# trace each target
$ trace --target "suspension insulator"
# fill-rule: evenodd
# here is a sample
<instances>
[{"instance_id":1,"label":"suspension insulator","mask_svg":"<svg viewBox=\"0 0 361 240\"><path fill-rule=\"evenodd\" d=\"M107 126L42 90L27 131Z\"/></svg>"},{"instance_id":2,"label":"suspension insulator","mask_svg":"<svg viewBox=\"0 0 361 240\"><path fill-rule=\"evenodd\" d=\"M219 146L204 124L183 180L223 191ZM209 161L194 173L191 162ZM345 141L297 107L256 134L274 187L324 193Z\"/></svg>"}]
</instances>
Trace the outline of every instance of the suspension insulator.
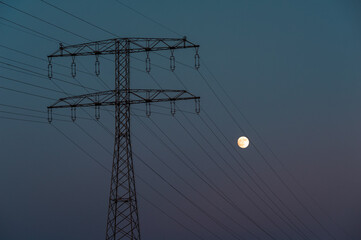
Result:
<instances>
[{"instance_id":1,"label":"suspension insulator","mask_svg":"<svg viewBox=\"0 0 361 240\"><path fill-rule=\"evenodd\" d=\"M175 62L174 51L172 48L171 52L170 61L170 68L172 72L175 70Z\"/></svg>"},{"instance_id":2,"label":"suspension insulator","mask_svg":"<svg viewBox=\"0 0 361 240\"><path fill-rule=\"evenodd\" d=\"M96 104L95 107L95 119L98 121L100 118L100 105Z\"/></svg>"},{"instance_id":3,"label":"suspension insulator","mask_svg":"<svg viewBox=\"0 0 361 240\"><path fill-rule=\"evenodd\" d=\"M71 119L74 123L76 119L76 108L72 106L71 109Z\"/></svg>"},{"instance_id":4,"label":"suspension insulator","mask_svg":"<svg viewBox=\"0 0 361 240\"><path fill-rule=\"evenodd\" d=\"M151 70L151 61L149 57L149 52L146 52L147 56L145 61L146 65L146 71L148 74Z\"/></svg>"},{"instance_id":5,"label":"suspension insulator","mask_svg":"<svg viewBox=\"0 0 361 240\"><path fill-rule=\"evenodd\" d=\"M199 114L200 112L200 99L195 99L195 110L196 114Z\"/></svg>"},{"instance_id":6,"label":"suspension insulator","mask_svg":"<svg viewBox=\"0 0 361 240\"><path fill-rule=\"evenodd\" d=\"M171 101L170 103L171 109L171 115L174 116L176 112L175 103L175 101Z\"/></svg>"},{"instance_id":7,"label":"suspension insulator","mask_svg":"<svg viewBox=\"0 0 361 240\"><path fill-rule=\"evenodd\" d=\"M151 109L150 102L147 102L146 105L146 116L149 117L151 116Z\"/></svg>"},{"instance_id":8,"label":"suspension insulator","mask_svg":"<svg viewBox=\"0 0 361 240\"><path fill-rule=\"evenodd\" d=\"M99 55L96 55L95 68L95 72L96 76L99 76L100 74L100 68Z\"/></svg>"},{"instance_id":9,"label":"suspension insulator","mask_svg":"<svg viewBox=\"0 0 361 240\"><path fill-rule=\"evenodd\" d=\"M72 59L71 70L71 74L74 79L76 76L76 69L75 56L73 56Z\"/></svg>"},{"instance_id":10,"label":"suspension insulator","mask_svg":"<svg viewBox=\"0 0 361 240\"><path fill-rule=\"evenodd\" d=\"M52 62L52 58L48 58L48 63L49 61L48 66L48 79L49 77L50 81L53 76L53 69Z\"/></svg>"},{"instance_id":11,"label":"suspension insulator","mask_svg":"<svg viewBox=\"0 0 361 240\"><path fill-rule=\"evenodd\" d=\"M197 71L200 67L200 57L198 53L198 49L197 48L196 53L194 57L195 59L195 68Z\"/></svg>"},{"instance_id":12,"label":"suspension insulator","mask_svg":"<svg viewBox=\"0 0 361 240\"><path fill-rule=\"evenodd\" d=\"M48 122L51 123L52 121L52 109L50 108L48 108Z\"/></svg>"}]
</instances>

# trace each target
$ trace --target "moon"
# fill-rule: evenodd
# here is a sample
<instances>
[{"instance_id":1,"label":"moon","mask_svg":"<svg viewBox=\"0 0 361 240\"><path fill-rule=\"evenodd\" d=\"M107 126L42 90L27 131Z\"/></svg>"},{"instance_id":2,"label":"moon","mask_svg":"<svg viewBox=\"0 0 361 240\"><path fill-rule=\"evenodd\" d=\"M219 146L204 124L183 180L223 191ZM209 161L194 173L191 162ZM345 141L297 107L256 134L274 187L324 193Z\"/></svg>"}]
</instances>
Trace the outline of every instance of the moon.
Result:
<instances>
[{"instance_id":1,"label":"moon","mask_svg":"<svg viewBox=\"0 0 361 240\"><path fill-rule=\"evenodd\" d=\"M249 146L249 142L250 143L248 138L244 136L240 136L242 137L239 137L237 142L239 147L245 149L243 148L247 148Z\"/></svg>"}]
</instances>

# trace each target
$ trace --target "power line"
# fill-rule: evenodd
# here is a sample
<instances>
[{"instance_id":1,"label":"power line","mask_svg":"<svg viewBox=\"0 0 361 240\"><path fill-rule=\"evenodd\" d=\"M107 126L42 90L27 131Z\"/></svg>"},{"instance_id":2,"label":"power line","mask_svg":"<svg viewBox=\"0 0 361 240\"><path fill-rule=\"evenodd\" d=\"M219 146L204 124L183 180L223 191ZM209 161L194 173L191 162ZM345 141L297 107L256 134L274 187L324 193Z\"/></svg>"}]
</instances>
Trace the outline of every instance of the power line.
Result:
<instances>
[{"instance_id":1,"label":"power line","mask_svg":"<svg viewBox=\"0 0 361 240\"><path fill-rule=\"evenodd\" d=\"M162 24L149 17L138 11L132 8L131 8L123 3L121 3L121 2L117 0L115 1L126 7L130 9L140 15L152 22L153 22L166 29L170 31L174 32L173 30ZM333 235L315 218L311 212L307 209L307 211L316 222L318 222L318 223L328 234L329 235L334 239L335 239ZM298 199L296 200L299 202L301 202ZM186 66L188 65L184 64L182 64ZM275 155L274 152L273 155ZM303 206L304 208L306 207L304 206ZM219 82L218 84L220 85ZM292 195L294 195L293 193ZM209 69L208 70L209 72Z\"/></svg>"},{"instance_id":2,"label":"power line","mask_svg":"<svg viewBox=\"0 0 361 240\"><path fill-rule=\"evenodd\" d=\"M29 111L41 113L47 114L47 112L45 111L38 110L36 109L28 108L12 105L4 104L0 103L0 106L4 106L10 108L19 109ZM63 114L53 113L53 115L65 117L70 117L67 115ZM88 120L94 120L90 118L78 117L77 118ZM56 118L55 120L57 120Z\"/></svg>"},{"instance_id":3,"label":"power line","mask_svg":"<svg viewBox=\"0 0 361 240\"><path fill-rule=\"evenodd\" d=\"M69 33L83 39L83 40L87 40L90 41L90 39L83 37L79 35L78 34L68 30L64 28L49 22L34 15L24 11L20 9L3 2L4 1L0 1L0 4L2 4L17 11L22 13L31 17L47 24L56 28L61 29L61 30Z\"/></svg>"},{"instance_id":4,"label":"power line","mask_svg":"<svg viewBox=\"0 0 361 240\"><path fill-rule=\"evenodd\" d=\"M299 198L283 179L273 167L260 151L256 145L253 146L256 151L261 157L266 164L285 187L287 190L300 205L311 217L317 224L321 226L321 227L332 239L336 240L332 233L314 216L314 215L301 201ZM242 132L246 133L246 132L239 124L236 120L233 115L228 109L223 102L219 97L203 75L199 70L198 72L207 85L211 90L214 95L217 99L222 105L225 110L234 122Z\"/></svg>"},{"instance_id":5,"label":"power line","mask_svg":"<svg viewBox=\"0 0 361 240\"><path fill-rule=\"evenodd\" d=\"M60 43L61 41L57 39L50 36L46 35L42 33L29 28L23 25L17 23L6 18L2 17L0 17L0 19L4 19L3 20L11 23L22 28L29 30L36 33L37 34L46 38L48 38L52 40L56 41Z\"/></svg>"},{"instance_id":6,"label":"power line","mask_svg":"<svg viewBox=\"0 0 361 240\"><path fill-rule=\"evenodd\" d=\"M6 59L6 60L20 64L33 68L44 71L48 72L47 71L49 70L39 67L26 63L12 59L2 56L0 56L0 58ZM74 79L74 78L66 74L61 73L53 71L53 73L69 78Z\"/></svg>"},{"instance_id":7,"label":"power line","mask_svg":"<svg viewBox=\"0 0 361 240\"><path fill-rule=\"evenodd\" d=\"M217 154L226 164L241 181L261 200L267 207L287 225L298 234L300 234L300 238L307 238L293 222L282 210L269 196L258 184L254 179L242 165L241 166L242 169L247 175L256 185L267 197L276 207L277 211L255 190L225 159L219 152L216 147L213 146L210 142L200 131L189 119L186 115L182 113L183 116L193 128L207 143ZM256 204L252 200L247 193L242 190L237 184L235 184L238 189L246 196L248 200L252 202L266 217L268 219L275 225L279 227L264 211L260 210L260 207ZM224 147L228 150L215 134L213 130L207 125L209 129ZM190 131L186 130L184 126L179 122L189 135L192 133ZM282 214L286 219L279 215L278 211L282 213ZM199 146L201 144L193 138L197 142ZM219 167L218 166L217 162L214 163ZM199 115L200 119L202 117ZM231 154L232 158L234 156ZM238 160L233 159L236 161Z\"/></svg>"},{"instance_id":8,"label":"power line","mask_svg":"<svg viewBox=\"0 0 361 240\"><path fill-rule=\"evenodd\" d=\"M76 142L74 142L70 139L68 137L68 141L69 140L78 147L80 146L74 143ZM60 130L54 126L58 131ZM85 154L87 152L84 152L83 148L82 150ZM100 163L98 162L97 162L98 164ZM64 134L63 135L66 137ZM80 149L81 149L81 148L80 147ZM89 155L88 154L88 156L89 156Z\"/></svg>"},{"instance_id":9,"label":"power line","mask_svg":"<svg viewBox=\"0 0 361 240\"><path fill-rule=\"evenodd\" d=\"M166 216L171 219L179 225L185 229L190 232L194 235L199 239L203 239L202 240L204 239L201 237L193 231L180 222L174 218L172 217L163 210L153 203L143 196L142 194L138 193L139 196L148 203L161 212Z\"/></svg>"},{"instance_id":10,"label":"power line","mask_svg":"<svg viewBox=\"0 0 361 240\"><path fill-rule=\"evenodd\" d=\"M68 11L67 11L48 2L44 0L42 0L40 1L60 11L77 19L92 26L96 28L113 36L117 37L119 36L112 33L107 30L96 25L73 14Z\"/></svg>"},{"instance_id":11,"label":"power line","mask_svg":"<svg viewBox=\"0 0 361 240\"><path fill-rule=\"evenodd\" d=\"M213 159L195 139L190 133L187 129L185 129L183 125L176 119L178 122L182 127L192 138L203 151L221 171L239 190L243 193L252 204L254 204L257 209L271 222L285 235L289 238L290 238L290 236L270 218L259 206L255 204L255 202L251 200L249 196L243 191L229 175L225 172L223 168L221 168L219 164ZM149 75L156 84L161 88L160 84L159 84L153 76L149 72ZM196 128L195 128L198 133L199 133L198 129Z\"/></svg>"},{"instance_id":12,"label":"power line","mask_svg":"<svg viewBox=\"0 0 361 240\"><path fill-rule=\"evenodd\" d=\"M223 214L229 219L240 227L244 230L247 229L228 214L217 206L214 202L210 200L198 190L197 190L195 186L194 186L190 183L168 164L164 161L152 150L139 138L133 134L133 137L143 146L150 152L151 152L153 156L157 159L168 169L175 175L180 179L195 192L199 194L204 200L216 209Z\"/></svg>"},{"instance_id":13,"label":"power line","mask_svg":"<svg viewBox=\"0 0 361 240\"><path fill-rule=\"evenodd\" d=\"M0 47L7 49L11 51L16 52L25 56L27 56L44 62L48 62L48 60L36 56L17 49L11 48L7 46L0 44ZM69 69L70 67L62 64L56 63L52 63L55 65L65 68ZM93 76L95 75L88 72L80 70L76 70L79 72L83 72L82 73L95 77ZM14 61L13 59L12 61Z\"/></svg>"},{"instance_id":14,"label":"power line","mask_svg":"<svg viewBox=\"0 0 361 240\"><path fill-rule=\"evenodd\" d=\"M28 75L34 76L40 78L49 80L48 79L48 77L40 73L24 68L11 64L3 62L0 61L0 63L9 66L13 68L3 67L5 66L0 66L2 68L21 73ZM83 85L74 83L67 81L54 77L51 79L54 80L65 83L71 85L84 88L84 86ZM95 89L87 87L85 87L85 88L93 90L95 90Z\"/></svg>"},{"instance_id":15,"label":"power line","mask_svg":"<svg viewBox=\"0 0 361 240\"><path fill-rule=\"evenodd\" d=\"M247 175L254 183L276 207L282 214L282 215L286 217L289 222L297 229L297 232L300 232L303 236L307 238L307 236L303 233L302 232L300 228L291 221L281 208L278 207L278 206L272 199L255 180L243 166L234 158L233 154L229 153L235 161ZM261 182L267 186L267 187L276 198L280 201L284 208L288 209L295 218L308 230L313 234L315 233L307 227L303 222L304 221L300 220L274 192L268 185L259 175L248 163L240 153L236 151L241 158L246 164L261 181ZM215 137L223 146L227 151L229 151L228 149L219 138L212 129L204 120L200 114L199 116L202 121L207 127ZM215 126L220 132L229 144L232 145L223 133L209 116L206 111L203 108L202 112L205 113L209 120L211 120ZM183 82L174 71L173 73L174 75L184 88L187 89ZM193 123L191 123L189 119L187 119L195 129L199 132L198 128L195 127ZM250 189L262 200L262 199L251 187ZM208 142L208 141L204 136L203 138ZM212 147L217 152L216 148ZM245 184L250 187L248 183ZM185 115L183 117L187 118ZM234 170L231 166L230 168ZM239 174L235 174L238 175L239 177Z\"/></svg>"},{"instance_id":16,"label":"power line","mask_svg":"<svg viewBox=\"0 0 361 240\"><path fill-rule=\"evenodd\" d=\"M191 133L185 129L183 125L177 120L180 125L182 125L183 129L190 135L197 144L198 146L202 148L202 149L217 167L221 169L222 173L224 173L227 178L246 196L252 203L253 204L255 204L255 202L251 200L247 194L232 180L229 176L207 152L203 148L200 144L200 143L195 140ZM257 205L255 205L258 210L269 220L277 227L281 230L281 232L290 238L288 234L284 232L282 228L281 228ZM246 182L241 178L252 191L257 194L257 195L273 212L274 213L283 220L284 220L279 214L275 212L275 211L270 205L265 202L263 198L254 191L247 182ZM206 140L208 144L210 144L208 140L199 132L198 128L197 128L191 123L197 132ZM153 76L149 72L149 75L154 82L161 88L160 84L159 84ZM177 74L173 73L185 88L186 88L184 84L177 75ZM242 166L242 168L253 181L255 181L254 180L248 172ZM223 157L221 157L224 162L226 162L229 167L233 170L234 170L225 160ZM269 197L266 192L265 192L260 188L274 204L276 204ZM292 225L296 227L296 232L300 231L299 228L292 223ZM302 233L301 232L302 237L304 237L308 238ZM289 218L283 213L283 214L289 221ZM235 174L240 177L239 174ZM255 182L257 184L258 188L260 186ZM189 118L187 120L190 122ZM213 149L215 149L214 146ZM255 174L257 174L256 171ZM276 207L278 207L277 204ZM291 229L293 229L292 226Z\"/></svg>"},{"instance_id":17,"label":"power line","mask_svg":"<svg viewBox=\"0 0 361 240\"><path fill-rule=\"evenodd\" d=\"M193 136L177 118L175 118L178 123L181 127L192 139L201 149L207 156L217 167L219 169L220 169L223 174L236 186L238 190L240 190L245 197L255 206L257 210L258 210L274 225L289 239L291 238L275 221L271 218L253 201L252 200L246 192L231 178L222 167L218 164L216 160L213 159L213 158L204 148ZM199 134L201 133L195 129Z\"/></svg>"},{"instance_id":18,"label":"power line","mask_svg":"<svg viewBox=\"0 0 361 240\"><path fill-rule=\"evenodd\" d=\"M31 120L16 118L10 117L0 116L0 119L12 120L25 122L36 123L48 124L46 121L42 122L44 121Z\"/></svg>"},{"instance_id":19,"label":"power line","mask_svg":"<svg viewBox=\"0 0 361 240\"><path fill-rule=\"evenodd\" d=\"M184 36L177 32L171 29L159 22L145 15L133 8L120 1L116 0L114 0L118 3L123 6L140 15L150 21L158 25L171 32L176 34L181 37Z\"/></svg>"},{"instance_id":20,"label":"power line","mask_svg":"<svg viewBox=\"0 0 361 240\"><path fill-rule=\"evenodd\" d=\"M234 107L240 114L242 117L255 133L256 135L266 147L277 161L278 161L288 174L293 180L301 189L314 203L330 220L336 224L338 228L342 230L345 234L345 235L349 236L349 234L329 215L312 196L302 185L297 179L285 165L284 163L276 154L254 126L248 119L244 113L243 113L220 83L216 77L210 70L206 63L203 60L202 63L205 67L205 68L212 77Z\"/></svg>"},{"instance_id":21,"label":"power line","mask_svg":"<svg viewBox=\"0 0 361 240\"><path fill-rule=\"evenodd\" d=\"M283 210L283 208L287 209L290 211L286 204L282 201L280 201L283 207L279 207L278 205L261 186L257 182L252 176L237 160L216 134L214 131L203 118L200 114L199 117L203 123L211 132L215 137L223 146L238 165L246 174L252 181L257 187L277 209L286 219L286 223L287 225L291 224L303 237L308 238L304 232L287 216ZM291 211L291 215L298 219L304 227L305 226L303 222ZM251 169L253 172L259 179L262 179L256 171L252 168ZM278 197L274 192L273 190L269 188L272 194L278 198ZM243 155L239 154L238 155L245 161ZM262 184L266 184L266 182L262 180L261 180ZM260 195L256 192L253 192L257 195ZM228 141L229 145L233 144ZM205 111L202 112L206 113ZM254 191L253 188L252 191Z\"/></svg>"},{"instance_id":22,"label":"power line","mask_svg":"<svg viewBox=\"0 0 361 240\"><path fill-rule=\"evenodd\" d=\"M141 177L137 175L137 179L138 178L143 182L150 188L163 198L165 199L175 207L189 218L205 229L214 236L218 238L218 239L222 239L217 235L215 234L209 229L202 224L186 213L182 210L166 197L153 187L149 184ZM101 147L108 155L112 156L112 153L106 148L105 148L103 144L102 144L95 138L91 135L83 128L79 125L80 124L75 123L78 128L79 128L89 137ZM142 161L143 163L143 160Z\"/></svg>"},{"instance_id":23,"label":"power line","mask_svg":"<svg viewBox=\"0 0 361 240\"><path fill-rule=\"evenodd\" d=\"M284 202L272 189L267 183L246 160L238 151L236 151L235 147L232 147L233 149L248 167L257 177L260 181L282 205L284 209L288 210L293 217L306 229L313 235L318 239L320 239L319 236L302 221ZM212 123L227 142L229 145L233 146L232 144L217 125L214 121L208 114L206 111L203 111L207 118ZM267 193L263 189L254 179L242 165L237 161L235 161L245 172L261 191L273 202ZM203 119L202 122L206 125L207 125L205 121Z\"/></svg>"},{"instance_id":24,"label":"power line","mask_svg":"<svg viewBox=\"0 0 361 240\"><path fill-rule=\"evenodd\" d=\"M24 30L19 27L18 27L4 23L5 22L0 22L1 25L8 27L12 29L14 29L21 32L25 33L29 35L33 35L32 36L44 39L48 41L52 41L52 40L39 35L35 34L31 32L27 31Z\"/></svg>"},{"instance_id":25,"label":"power line","mask_svg":"<svg viewBox=\"0 0 361 240\"><path fill-rule=\"evenodd\" d=\"M149 131L170 151L188 168L199 178L218 195L224 200L233 208L239 212L255 225L256 227L272 239L275 239L271 234L251 218L240 208L228 197L224 193L196 164L182 151L164 131L151 119L150 120L154 126L166 137L168 142L172 144L187 160L197 171L196 171L187 163L172 149L149 127L147 125L143 124L146 128ZM246 229L247 232L258 239L260 239L251 232Z\"/></svg>"},{"instance_id":26,"label":"power line","mask_svg":"<svg viewBox=\"0 0 361 240\"><path fill-rule=\"evenodd\" d=\"M55 127L52 123L52 126L56 128L58 132L60 132L68 141L74 145L79 149L91 159L94 161L108 173L111 173L111 171L103 165L96 159L91 155L84 149L69 137L62 131L59 128ZM174 218L172 217L159 207L146 198L146 197L139 194L142 198L154 207L160 211L165 215L174 221L188 231L196 236L197 238L202 239L204 239L201 237L193 231L180 222ZM111 154L103 145L88 133L87 132L85 129L81 128L82 131L86 133L86 135L92 139L99 145L107 152ZM81 126L77 124L78 128L79 127Z\"/></svg>"},{"instance_id":27,"label":"power line","mask_svg":"<svg viewBox=\"0 0 361 240\"><path fill-rule=\"evenodd\" d=\"M93 157L83 148L73 140L69 137L57 127L53 124L49 124L53 127L62 135L71 143L79 149L90 158L99 166L109 173L111 173L111 171L99 161Z\"/></svg>"},{"instance_id":28,"label":"power line","mask_svg":"<svg viewBox=\"0 0 361 240\"><path fill-rule=\"evenodd\" d=\"M36 97L45 99L50 100L56 100L56 99L48 97L43 96L36 94L26 92L10 88L0 86L0 89L2 89L10 91L19 93L24 94L31 96L35 96Z\"/></svg>"},{"instance_id":29,"label":"power line","mask_svg":"<svg viewBox=\"0 0 361 240\"><path fill-rule=\"evenodd\" d=\"M210 218L213 222L222 227L222 228L236 239L240 239L234 232L225 225L218 220L212 216L206 211L204 210L196 203L180 191L172 184L162 176L155 170L145 161L144 161L138 156L134 153L133 154L146 166L163 181L167 184L173 189L180 195L184 198L205 215Z\"/></svg>"},{"instance_id":30,"label":"power line","mask_svg":"<svg viewBox=\"0 0 361 240\"><path fill-rule=\"evenodd\" d=\"M0 78L15 82L30 86L38 88L45 90L54 92L58 93L62 93L61 92L56 90L44 87L29 83L18 80L11 78L3 76L0 75Z\"/></svg>"}]
</instances>

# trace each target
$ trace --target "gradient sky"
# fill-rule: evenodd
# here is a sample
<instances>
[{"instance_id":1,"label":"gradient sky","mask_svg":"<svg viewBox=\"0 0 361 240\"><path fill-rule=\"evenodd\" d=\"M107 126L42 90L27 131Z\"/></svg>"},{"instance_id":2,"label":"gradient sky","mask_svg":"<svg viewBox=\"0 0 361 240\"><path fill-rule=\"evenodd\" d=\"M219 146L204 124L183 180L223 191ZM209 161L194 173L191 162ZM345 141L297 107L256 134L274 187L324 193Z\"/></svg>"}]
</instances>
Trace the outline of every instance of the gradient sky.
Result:
<instances>
[{"instance_id":1,"label":"gradient sky","mask_svg":"<svg viewBox=\"0 0 361 240\"><path fill-rule=\"evenodd\" d=\"M150 119L145 118L145 106L134 106L132 122L132 144L134 152L208 213L233 230L237 235L254 240L247 233L204 200L165 167L146 148L150 148L212 202L261 239L270 239L210 189L188 169L155 137L143 127L142 121L160 136L180 155L155 126L153 121L243 210L277 239L288 239L281 233L280 228L293 239L301 238L276 216L239 180L238 175L244 178L251 186L255 186L220 142L226 145L237 161L243 163L239 153L283 202L321 239L332 239L284 187L257 152L258 149L316 219L337 239L361 239L361 209L361 164L360 129L361 115L361 71L361 3L356 0L334 0L214 1L124 0L125 3L201 46L200 53L202 61L201 71L246 134L237 126L197 72L180 64L176 65L176 74L191 92L201 97L201 107L219 127L227 140L216 131L218 140L195 114L185 113L193 125L179 112L173 118L168 109L153 107L154 112ZM85 239L104 239L105 233L110 178L109 174L46 122L46 114L0 106L0 166L0 239L8 240ZM48 1L74 14L123 37L180 37L116 2L95 0L61 1ZM44 59L58 48L58 43L28 34L13 28L22 29L3 19L7 19L67 43L82 43L87 41L0 4L0 44ZM39 1L6 1L9 4L91 40L108 39L112 36L73 18ZM198 239L141 198L139 202L140 226L143 239ZM225 240L233 238L161 180L135 157L134 161L136 174L152 185L181 209ZM15 52L0 46L0 56L45 69L41 70L0 58L0 75L49 88L57 89L48 79L13 71L9 63L46 75L47 63ZM54 120L53 124L109 169L113 158L73 123ZM187 227L206 239L217 239L189 219L137 178L137 191ZM0 103L45 111L54 101L0 89ZM79 109L76 122L112 152L114 139L94 122L82 119L89 117ZM227 173L276 223L277 227L271 224L221 171L178 124L177 119L187 128L207 152ZM136 88L158 88L151 78L137 69L145 69L144 63L132 57L131 87ZM9 81L0 77L0 86L58 99L65 95ZM153 66L151 73L165 89L183 89L173 73ZM111 87L114 83L114 67L111 61L101 60L101 78ZM78 72L77 80L89 87L105 90L95 77ZM176 59L190 65L194 65L193 50L175 52ZM80 70L93 72L94 58L79 58L76 63ZM55 76L74 83L69 69L54 65ZM235 147L237 138L245 134L251 139L250 147L244 150ZM237 109L243 113L286 167L281 165ZM84 89L60 82L59 86L71 94L83 94ZM235 108L205 68L205 63L236 104ZM153 54L152 63L169 69L168 60ZM101 121L111 130L114 125L112 118L103 110ZM296 178L323 210L319 208L291 178L288 171ZM45 124L3 119L2 116L41 121ZM193 102L178 104L185 111L194 112ZM12 115L3 111L37 115L44 119ZM70 67L71 60L66 58L53 61ZM69 117L58 116L57 119L70 120L70 111L58 110ZM298 224L311 240L318 239ZM225 164L218 154L222 155L235 171ZM202 111L200 116L213 126ZM146 55L140 54L133 57L143 60ZM199 135L193 126L207 138L208 142ZM285 210L290 218L297 221Z\"/></svg>"}]
</instances>

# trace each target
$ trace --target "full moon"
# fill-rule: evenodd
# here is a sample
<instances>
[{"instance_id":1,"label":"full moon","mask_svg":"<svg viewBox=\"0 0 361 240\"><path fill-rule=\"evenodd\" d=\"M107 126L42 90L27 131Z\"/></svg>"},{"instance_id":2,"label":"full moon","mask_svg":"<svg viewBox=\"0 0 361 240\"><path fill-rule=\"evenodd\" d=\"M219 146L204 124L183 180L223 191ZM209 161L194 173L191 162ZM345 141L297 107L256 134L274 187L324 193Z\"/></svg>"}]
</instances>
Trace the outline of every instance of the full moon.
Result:
<instances>
[{"instance_id":1,"label":"full moon","mask_svg":"<svg viewBox=\"0 0 361 240\"><path fill-rule=\"evenodd\" d=\"M239 137L237 142L239 147L245 149L243 148L247 148L249 145L249 139L247 137L243 136L242 136L240 137Z\"/></svg>"}]
</instances>

